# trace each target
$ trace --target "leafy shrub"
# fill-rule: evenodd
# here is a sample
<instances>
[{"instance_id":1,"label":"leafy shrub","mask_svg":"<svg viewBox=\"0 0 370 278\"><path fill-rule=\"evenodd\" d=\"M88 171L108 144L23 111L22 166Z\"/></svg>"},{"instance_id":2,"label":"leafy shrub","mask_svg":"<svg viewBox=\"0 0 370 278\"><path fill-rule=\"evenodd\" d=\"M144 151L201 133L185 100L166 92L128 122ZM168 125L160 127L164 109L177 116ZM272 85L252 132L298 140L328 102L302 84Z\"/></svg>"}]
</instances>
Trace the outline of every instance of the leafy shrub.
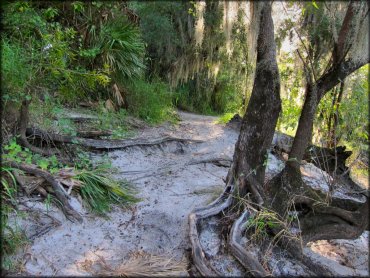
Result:
<instances>
[{"instance_id":1,"label":"leafy shrub","mask_svg":"<svg viewBox=\"0 0 370 278\"><path fill-rule=\"evenodd\" d=\"M165 120L173 120L173 114L174 112L172 102L172 94L169 89L168 85L162 82L158 81L153 81L150 83L144 80L136 80L127 85L127 92L128 111L133 115L141 118L146 121L150 123L158 123Z\"/></svg>"},{"instance_id":2,"label":"leafy shrub","mask_svg":"<svg viewBox=\"0 0 370 278\"><path fill-rule=\"evenodd\" d=\"M2 97L4 101L10 100L15 101L19 100L18 96L25 93L24 92L31 71L31 67L28 62L26 53L25 49L15 42L10 42L10 40L2 38L1 43L1 62L1 71Z\"/></svg>"}]
</instances>

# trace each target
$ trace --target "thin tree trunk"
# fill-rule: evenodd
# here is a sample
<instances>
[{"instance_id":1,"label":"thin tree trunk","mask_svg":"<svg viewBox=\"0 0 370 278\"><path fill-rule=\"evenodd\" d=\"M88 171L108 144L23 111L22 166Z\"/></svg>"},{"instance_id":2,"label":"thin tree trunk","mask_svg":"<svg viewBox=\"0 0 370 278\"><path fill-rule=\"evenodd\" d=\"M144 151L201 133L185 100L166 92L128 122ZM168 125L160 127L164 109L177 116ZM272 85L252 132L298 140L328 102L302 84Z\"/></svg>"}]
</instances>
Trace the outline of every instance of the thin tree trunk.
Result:
<instances>
[{"instance_id":1,"label":"thin tree trunk","mask_svg":"<svg viewBox=\"0 0 370 278\"><path fill-rule=\"evenodd\" d=\"M299 163L302 159L305 153L306 148L308 145L312 134L313 126L313 122L317 107L318 103L317 98L317 89L315 85L307 84L306 91L306 98L302 110L297 130L290 153L288 163L295 168L299 167Z\"/></svg>"},{"instance_id":2,"label":"thin tree trunk","mask_svg":"<svg viewBox=\"0 0 370 278\"><path fill-rule=\"evenodd\" d=\"M326 93L332 89L349 75L364 65L368 63L368 61L360 61L356 62L348 60L334 66L323 75L315 84L311 85L309 84L306 89L306 97L301 114L297 130L289 157L289 165L297 168L309 143L312 133L314 117L319 103Z\"/></svg>"}]
</instances>

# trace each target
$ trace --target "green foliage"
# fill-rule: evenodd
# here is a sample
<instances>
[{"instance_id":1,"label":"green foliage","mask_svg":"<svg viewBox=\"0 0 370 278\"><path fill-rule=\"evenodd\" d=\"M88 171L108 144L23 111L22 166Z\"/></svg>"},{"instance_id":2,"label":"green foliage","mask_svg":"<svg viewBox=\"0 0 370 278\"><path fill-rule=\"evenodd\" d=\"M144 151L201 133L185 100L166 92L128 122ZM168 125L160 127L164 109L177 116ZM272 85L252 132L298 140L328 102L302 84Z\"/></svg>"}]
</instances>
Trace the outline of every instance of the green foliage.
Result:
<instances>
[{"instance_id":1,"label":"green foliage","mask_svg":"<svg viewBox=\"0 0 370 278\"><path fill-rule=\"evenodd\" d=\"M92 50L94 54L98 53L103 63L109 66L114 72L117 75L121 78L131 78L140 76L141 70L145 68L143 63L144 49L144 44L141 39L140 34L138 29L128 22L126 18L122 16L117 16L102 25L100 32L96 39L94 41Z\"/></svg>"},{"instance_id":2,"label":"green foliage","mask_svg":"<svg viewBox=\"0 0 370 278\"><path fill-rule=\"evenodd\" d=\"M24 232L22 231L16 223L13 225L10 224L8 218L10 214L15 214L15 221L18 216L18 212L16 208L16 204L17 184L14 175L11 173L14 169L7 167L1 167L1 201L2 205L1 210L1 247L3 252L2 265L1 264L2 269L10 270L13 266L12 262L9 258L17 249L24 245L28 242Z\"/></svg>"},{"instance_id":3,"label":"green foliage","mask_svg":"<svg viewBox=\"0 0 370 278\"><path fill-rule=\"evenodd\" d=\"M189 34L188 30L189 26L186 22L188 18L187 8L190 3L170 1L166 2L138 2L140 1L130 3L131 7L133 8L140 18L140 29L144 40L147 45L149 68L150 72L147 74L150 76L156 76L158 75L163 78L166 78L172 65L174 64L179 57L183 55L189 46L187 42L189 38Z\"/></svg>"},{"instance_id":4,"label":"green foliage","mask_svg":"<svg viewBox=\"0 0 370 278\"><path fill-rule=\"evenodd\" d=\"M101 167L93 170L82 170L73 178L75 178L83 183L81 186L80 190L82 198L87 202L92 211L102 215L106 212L110 210L113 204L124 205L138 201L138 199L133 196L133 192L134 193L127 182L119 182L115 180L110 177L111 173L105 167Z\"/></svg>"},{"instance_id":5,"label":"green foliage","mask_svg":"<svg viewBox=\"0 0 370 278\"><path fill-rule=\"evenodd\" d=\"M15 138L6 145L2 147L4 151L1 155L1 159L4 161L13 161L18 163L33 164L39 166L41 170L46 170L52 173L55 173L64 165L60 163L55 155L48 157L42 157L41 155L32 153L29 149L25 148L24 149L18 144L17 144Z\"/></svg>"},{"instance_id":6,"label":"green foliage","mask_svg":"<svg viewBox=\"0 0 370 278\"><path fill-rule=\"evenodd\" d=\"M302 71L294 58L294 55L282 53L279 57L279 63L278 63L281 81L281 90L282 110L279 117L277 125L277 129L282 132L286 133L290 135L294 135L297 128L300 115L303 103L304 94L303 85L303 75Z\"/></svg>"},{"instance_id":7,"label":"green foliage","mask_svg":"<svg viewBox=\"0 0 370 278\"><path fill-rule=\"evenodd\" d=\"M321 131L318 135L325 138L328 131L328 123L330 114L335 112L338 107L338 125L336 129L337 145L342 144L348 145L354 149L362 150L366 150L369 136L368 131L368 121L369 113L368 109L369 89L369 83L370 79L368 74L369 66L365 65L346 79L344 89L343 96L340 102L333 105L333 92L326 95L319 104L317 116L315 123L316 130ZM332 125L334 120L332 119Z\"/></svg>"},{"instance_id":8,"label":"green foliage","mask_svg":"<svg viewBox=\"0 0 370 278\"><path fill-rule=\"evenodd\" d=\"M169 86L162 82L156 81L148 82L144 80L137 80L132 82L127 85L127 99L129 107L129 112L133 115L138 117L150 123L158 123L162 121L167 120L174 121L174 112L172 104L172 94L169 88Z\"/></svg>"},{"instance_id":9,"label":"green foliage","mask_svg":"<svg viewBox=\"0 0 370 278\"><path fill-rule=\"evenodd\" d=\"M19 96L24 94L28 79L30 78L31 66L28 62L25 50L18 43L14 42L10 42L10 40L3 38L1 41L1 62L1 71L2 97L5 102L9 100L14 101L19 101Z\"/></svg>"},{"instance_id":10,"label":"green foliage","mask_svg":"<svg viewBox=\"0 0 370 278\"><path fill-rule=\"evenodd\" d=\"M369 71L369 65L366 65L361 68L355 76L351 83L351 94L346 95L340 106L340 136L343 140L348 141L354 146L359 146L359 144L363 147L369 143L369 128L368 124L369 116L369 102L368 104L369 96L369 86L370 78L368 73Z\"/></svg>"},{"instance_id":11,"label":"green foliage","mask_svg":"<svg viewBox=\"0 0 370 278\"><path fill-rule=\"evenodd\" d=\"M232 118L235 114L236 113L224 113L224 114L220 116L217 122L217 123L222 124L227 124Z\"/></svg>"},{"instance_id":12,"label":"green foliage","mask_svg":"<svg viewBox=\"0 0 370 278\"><path fill-rule=\"evenodd\" d=\"M89 97L100 97L102 93L106 95L110 93L109 84L116 79L122 80L139 76L141 71L144 67L143 58L145 49L138 30L128 22L120 10L119 4L92 3L74 2L63 7L57 3L48 5L30 2L17 1L4 4L4 25L5 35L1 42L4 49L2 56L4 63L2 68L3 88L7 91L3 98L13 98L20 100L26 95L39 95L39 87L44 87L58 93L58 99L63 103L75 103L81 99ZM100 20L107 8L111 9L112 16L108 16L105 20ZM86 28L90 32L85 32Z\"/></svg>"},{"instance_id":13,"label":"green foliage","mask_svg":"<svg viewBox=\"0 0 370 278\"><path fill-rule=\"evenodd\" d=\"M127 116L127 112L125 109L121 109L118 111L108 111L104 108L103 104L101 104L99 109L98 116L99 120L96 126L95 124L95 127L102 130L111 130L112 132L111 138L114 139L121 139L129 136L131 133L129 130L125 121L125 119Z\"/></svg>"}]
</instances>

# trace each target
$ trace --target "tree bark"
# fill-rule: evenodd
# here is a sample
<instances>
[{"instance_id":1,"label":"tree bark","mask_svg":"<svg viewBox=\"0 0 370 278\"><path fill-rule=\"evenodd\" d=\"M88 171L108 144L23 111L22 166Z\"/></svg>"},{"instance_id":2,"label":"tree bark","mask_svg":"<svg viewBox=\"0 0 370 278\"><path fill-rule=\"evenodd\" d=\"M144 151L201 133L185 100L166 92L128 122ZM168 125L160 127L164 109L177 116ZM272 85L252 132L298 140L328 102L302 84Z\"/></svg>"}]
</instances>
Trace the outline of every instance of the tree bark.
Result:
<instances>
[{"instance_id":1,"label":"tree bark","mask_svg":"<svg viewBox=\"0 0 370 278\"><path fill-rule=\"evenodd\" d=\"M20 114L18 126L19 130L19 142L22 146L31 150L32 152L41 154L47 156L48 156L59 153L56 151L48 149L42 149L35 146L29 143L27 137L26 133L28 122L29 124L29 107L30 101L28 100L23 100L20 110Z\"/></svg>"},{"instance_id":2,"label":"tree bark","mask_svg":"<svg viewBox=\"0 0 370 278\"><path fill-rule=\"evenodd\" d=\"M235 178L238 185L238 191L241 196L245 196L248 192L252 192L259 203L263 202L261 198L262 190L262 185L264 181L266 161L267 157L267 150L271 145L278 117L281 110L280 89L280 79L276 59L276 47L274 39L274 27L271 15L271 3L267 2L262 2L253 6L262 5L257 43L257 55L255 79L251 97L245 114L242 120L240 135L236 144L233 160L235 167L235 172L229 172L228 176L228 180Z\"/></svg>"}]
</instances>

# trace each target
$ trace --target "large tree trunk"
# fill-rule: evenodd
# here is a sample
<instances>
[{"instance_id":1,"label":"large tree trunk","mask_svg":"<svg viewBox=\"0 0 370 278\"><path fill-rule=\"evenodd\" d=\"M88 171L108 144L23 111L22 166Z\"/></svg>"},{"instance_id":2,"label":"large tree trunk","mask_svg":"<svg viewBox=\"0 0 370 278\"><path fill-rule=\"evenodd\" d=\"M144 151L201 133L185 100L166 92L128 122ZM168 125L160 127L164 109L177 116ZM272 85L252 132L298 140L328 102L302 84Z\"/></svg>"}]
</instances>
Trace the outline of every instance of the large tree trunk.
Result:
<instances>
[{"instance_id":1,"label":"large tree trunk","mask_svg":"<svg viewBox=\"0 0 370 278\"><path fill-rule=\"evenodd\" d=\"M235 147L233 162L235 171L228 174L228 180L235 178L238 185L239 194L244 197L248 192L252 192L256 200L261 203L262 185L264 181L266 161L267 157L267 150L270 146L272 141L278 117L281 110L280 89L280 79L276 59L276 48L274 38L274 28L271 13L271 3L260 3L254 6L262 5L257 43L257 58L255 78L251 97L245 114L243 118L239 137Z\"/></svg>"},{"instance_id":2,"label":"large tree trunk","mask_svg":"<svg viewBox=\"0 0 370 278\"><path fill-rule=\"evenodd\" d=\"M244 233L245 223L253 215L249 212L257 213L267 211L282 222L267 231L283 248L287 248L293 257L312 269L316 273L327 274L331 272L318 261L313 260L305 254L301 244L312 240L336 238L354 238L359 236L368 225L367 217L368 211L368 198L359 193L349 198L316 190L304 182L300 169L300 162L304 155L312 134L314 116L321 98L348 75L366 63L364 60L336 59L329 69L317 80L307 82L306 97L297 132L286 167L267 184L263 186L267 154L267 150L270 146L281 107L279 92L280 82L276 59L273 22L271 16L271 3L257 2L252 5L254 9L253 17L259 21L257 45L257 61L255 78L251 98L242 121L239 138L236 144L233 160L227 178L227 185L221 196L208 206L194 210L189 216L190 238L192 246L194 263L202 275L211 276L219 274L206 259L199 239L198 230L202 219L224 213L233 218L235 212L239 213L238 209L242 208L244 212L233 225L228 236L230 251L251 275L258 276L267 276L266 268L261 265L259 258L243 247L241 239ZM234 206L242 197L245 201L238 206ZM299 231L298 236L293 235L294 231ZM288 236L283 235L288 231Z\"/></svg>"}]
</instances>

